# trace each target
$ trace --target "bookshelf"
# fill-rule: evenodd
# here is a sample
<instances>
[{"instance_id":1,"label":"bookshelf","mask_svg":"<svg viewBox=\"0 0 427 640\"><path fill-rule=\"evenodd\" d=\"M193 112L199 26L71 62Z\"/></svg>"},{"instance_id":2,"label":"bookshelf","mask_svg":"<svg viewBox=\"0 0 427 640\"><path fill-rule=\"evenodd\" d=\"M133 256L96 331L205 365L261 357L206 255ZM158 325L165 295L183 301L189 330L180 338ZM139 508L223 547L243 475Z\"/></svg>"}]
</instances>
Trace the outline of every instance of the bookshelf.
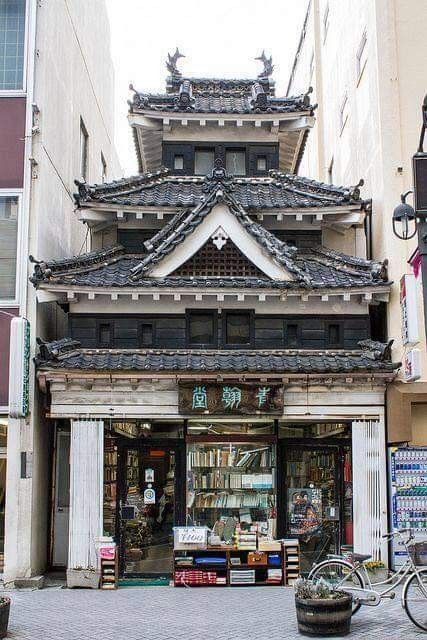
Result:
<instances>
[{"instance_id":1,"label":"bookshelf","mask_svg":"<svg viewBox=\"0 0 427 640\"><path fill-rule=\"evenodd\" d=\"M233 586L284 586L283 550L268 552L263 552L264 560L262 564L257 565L249 562L250 551L237 549L230 545L226 547L222 545L204 550L182 551L174 550L174 586Z\"/></svg>"},{"instance_id":2,"label":"bookshelf","mask_svg":"<svg viewBox=\"0 0 427 640\"><path fill-rule=\"evenodd\" d=\"M103 519L104 535L114 536L116 524L116 510L117 488L117 447L115 438L106 438L104 446L104 489L103 512Z\"/></svg>"},{"instance_id":3,"label":"bookshelf","mask_svg":"<svg viewBox=\"0 0 427 640\"><path fill-rule=\"evenodd\" d=\"M187 512L194 523L213 527L218 522L232 516L239 521L257 525L267 531L268 527L275 529L276 495L276 456L275 445L261 442L236 444L227 442L219 443L196 443L187 445Z\"/></svg>"},{"instance_id":4,"label":"bookshelf","mask_svg":"<svg viewBox=\"0 0 427 640\"><path fill-rule=\"evenodd\" d=\"M287 586L292 586L300 574L300 560L299 543L297 539L293 540L286 540L283 542L284 560L284 584Z\"/></svg>"}]
</instances>

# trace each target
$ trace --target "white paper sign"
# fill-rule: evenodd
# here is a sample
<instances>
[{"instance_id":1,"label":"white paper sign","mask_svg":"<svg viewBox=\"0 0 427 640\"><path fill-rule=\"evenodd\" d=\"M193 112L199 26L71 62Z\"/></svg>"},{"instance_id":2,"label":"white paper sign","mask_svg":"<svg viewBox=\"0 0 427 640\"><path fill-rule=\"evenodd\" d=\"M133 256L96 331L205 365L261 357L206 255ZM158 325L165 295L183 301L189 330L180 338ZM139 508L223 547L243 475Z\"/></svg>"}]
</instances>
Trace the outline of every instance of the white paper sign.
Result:
<instances>
[{"instance_id":1,"label":"white paper sign","mask_svg":"<svg viewBox=\"0 0 427 640\"><path fill-rule=\"evenodd\" d=\"M148 488L144 490L144 503L145 505L150 504L155 504L155 490L151 488Z\"/></svg>"},{"instance_id":2,"label":"white paper sign","mask_svg":"<svg viewBox=\"0 0 427 640\"><path fill-rule=\"evenodd\" d=\"M181 527L177 528L178 538L178 542L181 544L205 544L206 542L207 529L204 527Z\"/></svg>"},{"instance_id":3,"label":"white paper sign","mask_svg":"<svg viewBox=\"0 0 427 640\"><path fill-rule=\"evenodd\" d=\"M154 469L148 468L146 469L145 470L145 481L146 483L150 483L154 482Z\"/></svg>"}]
</instances>

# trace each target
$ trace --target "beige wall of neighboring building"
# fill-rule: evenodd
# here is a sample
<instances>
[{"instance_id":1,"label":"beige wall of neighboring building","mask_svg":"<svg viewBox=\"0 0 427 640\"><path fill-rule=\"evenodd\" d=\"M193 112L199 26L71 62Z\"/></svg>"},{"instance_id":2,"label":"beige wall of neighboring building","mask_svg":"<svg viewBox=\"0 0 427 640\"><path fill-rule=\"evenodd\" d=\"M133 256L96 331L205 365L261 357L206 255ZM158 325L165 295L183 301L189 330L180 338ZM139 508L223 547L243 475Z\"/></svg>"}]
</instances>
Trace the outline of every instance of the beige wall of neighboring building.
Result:
<instances>
[{"instance_id":1,"label":"beige wall of neighboring building","mask_svg":"<svg viewBox=\"0 0 427 640\"><path fill-rule=\"evenodd\" d=\"M305 90L310 83L314 89L313 102L318 102L316 128L310 134L300 172L334 184L356 184L361 177L365 180L362 195L372 199L372 255L377 260L389 259L389 278L394 281L388 312L388 336L394 339L393 359L401 361L407 348L402 344L399 282L402 275L413 272L408 260L416 248L416 239L406 242L397 239L392 232L391 217L394 209L400 201L400 194L412 188L412 156L417 149L421 124L421 105L427 90L427 74L423 60L427 59L427 3L416 0L311 0L299 48L290 80L288 94L296 94ZM427 364L422 299L421 278L417 283L419 330L419 343L410 346L421 349L422 380L427 380ZM403 369L397 376L403 381Z\"/></svg>"},{"instance_id":2,"label":"beige wall of neighboring building","mask_svg":"<svg viewBox=\"0 0 427 640\"><path fill-rule=\"evenodd\" d=\"M120 169L113 141L114 78L110 50L109 24L104 0L57 0L48 3L27 0L29 24L27 35L27 96L28 106L25 157L25 182L22 213L24 233L21 251L23 271L20 314L28 318L31 326L31 356L36 353L36 337L54 339L64 321L64 314L57 304L38 305L33 285L28 280L35 266L28 262L28 254L42 260L63 257L90 250L90 235L75 216L73 194L76 190L74 180L80 178L80 118L84 123L88 134L87 181L102 182L101 152L107 164L107 178L111 180L120 176ZM31 357L30 388L30 416L25 419L10 419L8 435L5 560L4 583L9 584L20 578L30 578L45 571L48 559L46 543L48 536L51 434L34 383L36 375ZM32 454L33 465L30 477L21 478L20 453Z\"/></svg>"}]
</instances>

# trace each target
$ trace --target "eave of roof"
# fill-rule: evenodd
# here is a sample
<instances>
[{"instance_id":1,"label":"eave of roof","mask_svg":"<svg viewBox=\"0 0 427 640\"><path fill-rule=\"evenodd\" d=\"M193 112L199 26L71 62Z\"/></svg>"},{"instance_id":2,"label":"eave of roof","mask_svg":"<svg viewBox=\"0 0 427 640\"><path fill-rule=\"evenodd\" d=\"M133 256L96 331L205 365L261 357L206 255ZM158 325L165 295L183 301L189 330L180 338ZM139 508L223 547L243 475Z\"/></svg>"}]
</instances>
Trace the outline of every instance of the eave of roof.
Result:
<instances>
[{"instance_id":1,"label":"eave of roof","mask_svg":"<svg viewBox=\"0 0 427 640\"><path fill-rule=\"evenodd\" d=\"M272 170L267 177L226 177L220 181L224 190L231 193L234 199L246 209L252 211L269 209L292 210L296 209L338 207L364 207L365 201L360 196L361 181L354 187L340 187L323 183L295 175ZM111 183L90 185L77 181L78 192L75 197L78 207L87 207L94 203L109 205L140 207L196 207L205 200L209 191L214 188L217 181L213 181L211 177L172 175L168 169L162 168L157 171L115 181Z\"/></svg>"},{"instance_id":2,"label":"eave of roof","mask_svg":"<svg viewBox=\"0 0 427 640\"><path fill-rule=\"evenodd\" d=\"M374 358L369 350L341 351L265 350L249 351L147 350L134 350L82 349L74 342L69 351L62 353L60 348L50 360L37 359L38 371L44 371L60 369L75 370L123 371L192 372L231 372L240 373L244 372L289 373L323 373L394 372L401 364Z\"/></svg>"}]
</instances>

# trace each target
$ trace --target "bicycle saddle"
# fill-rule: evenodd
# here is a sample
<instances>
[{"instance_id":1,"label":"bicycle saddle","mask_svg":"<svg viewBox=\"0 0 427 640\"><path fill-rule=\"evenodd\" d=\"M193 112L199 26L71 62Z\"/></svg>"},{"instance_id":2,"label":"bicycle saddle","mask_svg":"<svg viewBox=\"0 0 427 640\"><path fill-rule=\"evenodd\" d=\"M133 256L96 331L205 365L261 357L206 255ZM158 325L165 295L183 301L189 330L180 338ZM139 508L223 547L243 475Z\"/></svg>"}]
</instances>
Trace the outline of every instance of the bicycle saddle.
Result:
<instances>
[{"instance_id":1,"label":"bicycle saddle","mask_svg":"<svg viewBox=\"0 0 427 640\"><path fill-rule=\"evenodd\" d=\"M354 553L352 554L353 560L360 562L363 562L370 559L373 556L370 554L362 554Z\"/></svg>"}]
</instances>

